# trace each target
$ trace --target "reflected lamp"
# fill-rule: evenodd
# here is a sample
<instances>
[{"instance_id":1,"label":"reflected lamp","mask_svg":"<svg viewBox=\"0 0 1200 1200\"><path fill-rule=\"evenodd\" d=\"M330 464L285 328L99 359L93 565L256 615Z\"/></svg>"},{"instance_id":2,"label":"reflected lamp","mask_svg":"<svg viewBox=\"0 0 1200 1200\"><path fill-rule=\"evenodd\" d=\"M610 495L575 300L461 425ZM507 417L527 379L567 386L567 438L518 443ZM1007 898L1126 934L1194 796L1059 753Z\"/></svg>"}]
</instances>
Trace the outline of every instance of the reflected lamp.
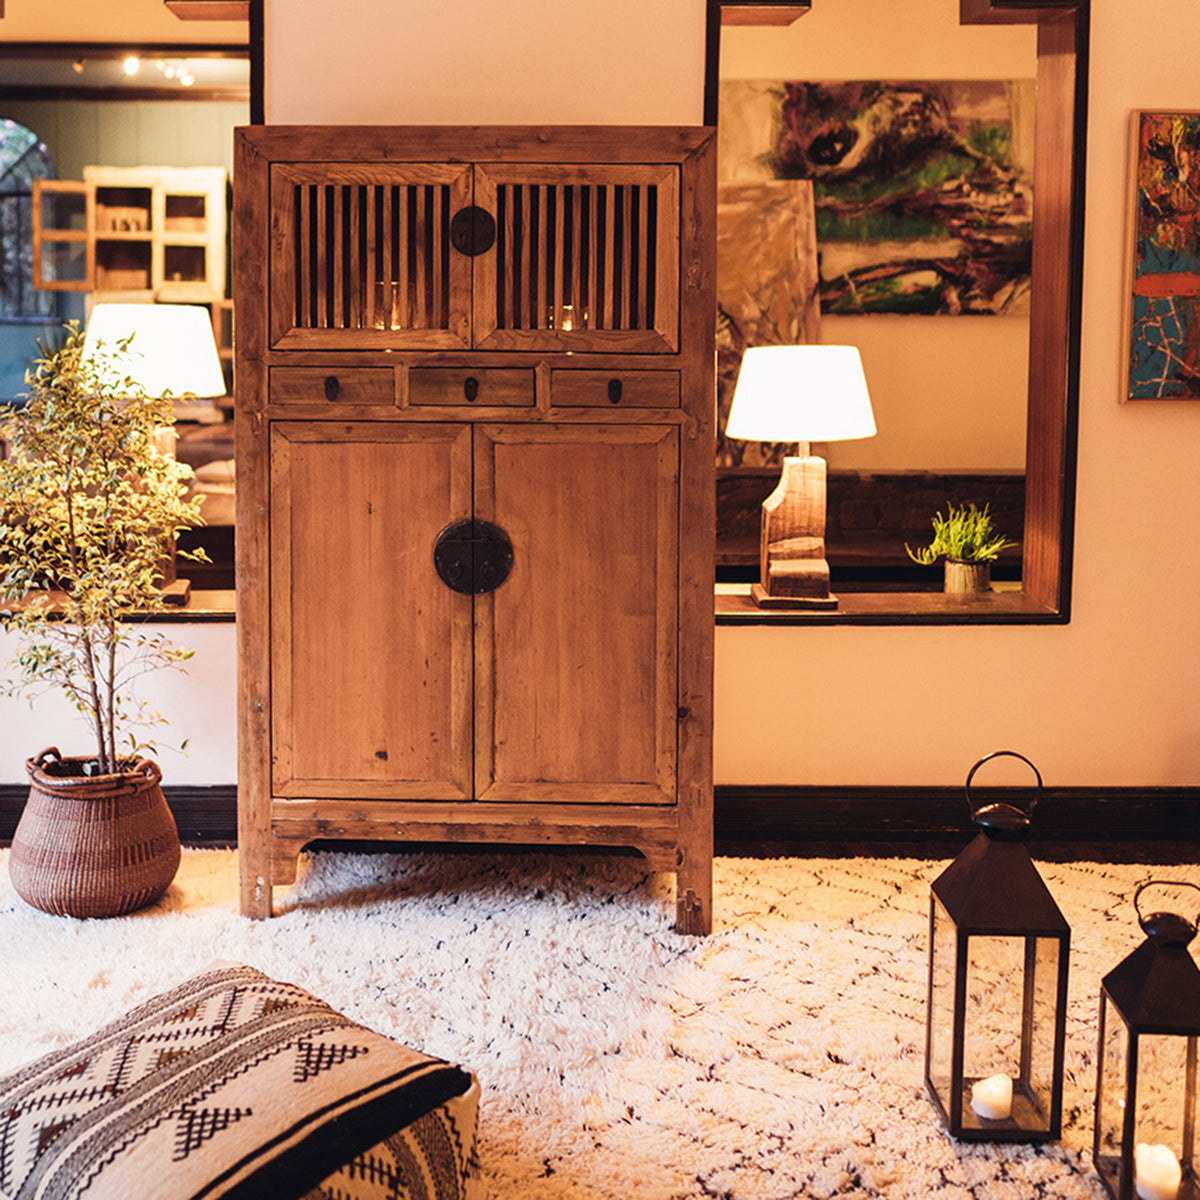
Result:
<instances>
[{"instance_id":1,"label":"reflected lamp","mask_svg":"<svg viewBox=\"0 0 1200 1200\"><path fill-rule=\"evenodd\" d=\"M110 356L120 341L133 337L120 362L121 375L128 376L143 394L158 397L209 399L227 394L226 384L212 329L212 319L208 311L199 305L142 303L103 303L94 305L86 325L83 359L87 362L95 361L98 346L102 344Z\"/></svg>"},{"instance_id":2,"label":"reflected lamp","mask_svg":"<svg viewBox=\"0 0 1200 1200\"><path fill-rule=\"evenodd\" d=\"M811 453L811 443L872 437L876 430L860 356L857 347L828 345L751 347L743 357L725 433L733 439L798 444L796 455L785 457L779 484L762 505L759 582L752 587L752 597L759 606L769 608L836 608L838 599L830 593L828 564L825 554L826 493L826 460Z\"/></svg>"},{"instance_id":3,"label":"reflected lamp","mask_svg":"<svg viewBox=\"0 0 1200 1200\"><path fill-rule=\"evenodd\" d=\"M116 372L122 380L129 379L136 394L157 397L169 396L172 400L203 399L226 395L227 388L208 310L198 305L142 303L102 303L94 305L87 322L81 362L103 372ZM164 534L164 554L161 568L163 597L168 603L183 604L189 598L190 584L176 575L173 532ZM165 427L156 447L163 454L174 455L174 433ZM131 339L123 352L117 349L126 338Z\"/></svg>"}]
</instances>

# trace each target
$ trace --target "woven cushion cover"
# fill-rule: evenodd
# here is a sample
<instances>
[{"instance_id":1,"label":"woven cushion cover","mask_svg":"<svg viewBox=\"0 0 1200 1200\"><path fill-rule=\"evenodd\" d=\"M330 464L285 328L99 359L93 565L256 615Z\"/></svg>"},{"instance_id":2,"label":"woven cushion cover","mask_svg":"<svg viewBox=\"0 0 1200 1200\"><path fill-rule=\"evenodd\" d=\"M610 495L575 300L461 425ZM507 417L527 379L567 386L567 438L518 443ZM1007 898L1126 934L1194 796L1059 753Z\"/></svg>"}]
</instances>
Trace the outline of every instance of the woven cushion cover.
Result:
<instances>
[{"instance_id":1,"label":"woven cushion cover","mask_svg":"<svg viewBox=\"0 0 1200 1200\"><path fill-rule=\"evenodd\" d=\"M0 1194L12 1200L175 1200L226 1197L280 1200L329 1194L453 1198L473 1192L475 1114L479 1086L463 1069L408 1049L349 1020L295 985L275 981L249 967L231 966L208 971L136 1008L86 1039L39 1059L0 1081ZM406 1140L400 1132L412 1124L416 1134Z\"/></svg>"}]
</instances>

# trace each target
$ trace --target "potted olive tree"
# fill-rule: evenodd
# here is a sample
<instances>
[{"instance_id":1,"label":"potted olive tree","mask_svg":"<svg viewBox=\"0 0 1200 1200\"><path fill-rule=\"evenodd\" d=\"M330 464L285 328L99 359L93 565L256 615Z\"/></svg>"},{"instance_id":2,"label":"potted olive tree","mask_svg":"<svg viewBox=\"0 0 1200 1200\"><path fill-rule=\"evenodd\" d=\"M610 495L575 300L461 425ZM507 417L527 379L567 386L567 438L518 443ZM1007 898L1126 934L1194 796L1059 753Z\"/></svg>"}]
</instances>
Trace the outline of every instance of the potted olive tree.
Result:
<instances>
[{"instance_id":1,"label":"potted olive tree","mask_svg":"<svg viewBox=\"0 0 1200 1200\"><path fill-rule=\"evenodd\" d=\"M81 756L64 757L53 747L26 761L31 792L11 845L10 872L16 892L36 908L74 916L107 916L133 910L156 899L171 884L181 859L178 832L162 795L155 743L145 735L164 720L135 698L133 684L145 671L181 665L191 655L139 623L164 606L160 587L165 551L178 530L200 523L199 504L184 498L191 469L160 448L173 420L171 396L147 396L122 366L132 352L129 340L88 347L78 324L71 324L56 348L38 347L42 355L26 376L27 401L0 416L0 428L11 449L0 465L0 623L19 638L15 677L0 683L0 691L29 698L55 688L83 715L92 732L93 746Z\"/></svg>"},{"instance_id":2,"label":"potted olive tree","mask_svg":"<svg viewBox=\"0 0 1200 1200\"><path fill-rule=\"evenodd\" d=\"M1003 550L1015 544L995 530L986 504L981 510L974 504L959 506L948 503L946 517L939 510L932 519L933 539L929 545L914 551L906 544L905 549L914 562L924 565L933 565L940 558L944 559L944 592L957 594L988 591L991 585L991 566Z\"/></svg>"}]
</instances>

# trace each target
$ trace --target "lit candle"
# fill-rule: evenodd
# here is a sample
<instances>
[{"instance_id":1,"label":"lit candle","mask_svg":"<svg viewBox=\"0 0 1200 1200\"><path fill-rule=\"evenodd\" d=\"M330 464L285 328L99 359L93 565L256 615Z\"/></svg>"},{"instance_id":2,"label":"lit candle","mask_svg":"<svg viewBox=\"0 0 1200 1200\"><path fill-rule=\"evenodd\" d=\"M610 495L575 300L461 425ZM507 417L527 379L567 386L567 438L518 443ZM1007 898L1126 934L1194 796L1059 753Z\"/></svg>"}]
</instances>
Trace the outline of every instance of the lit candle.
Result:
<instances>
[{"instance_id":1,"label":"lit candle","mask_svg":"<svg viewBox=\"0 0 1200 1200\"><path fill-rule=\"evenodd\" d=\"M972 1087L971 1105L976 1114L985 1119L1000 1120L1009 1118L1011 1114L1013 1085L1010 1076L998 1074L978 1081Z\"/></svg>"},{"instance_id":2,"label":"lit candle","mask_svg":"<svg viewBox=\"0 0 1200 1200\"><path fill-rule=\"evenodd\" d=\"M1136 1191L1141 1200L1176 1200L1181 1183L1182 1173L1180 1164L1169 1147L1162 1144L1137 1143L1135 1150L1135 1169Z\"/></svg>"}]
</instances>

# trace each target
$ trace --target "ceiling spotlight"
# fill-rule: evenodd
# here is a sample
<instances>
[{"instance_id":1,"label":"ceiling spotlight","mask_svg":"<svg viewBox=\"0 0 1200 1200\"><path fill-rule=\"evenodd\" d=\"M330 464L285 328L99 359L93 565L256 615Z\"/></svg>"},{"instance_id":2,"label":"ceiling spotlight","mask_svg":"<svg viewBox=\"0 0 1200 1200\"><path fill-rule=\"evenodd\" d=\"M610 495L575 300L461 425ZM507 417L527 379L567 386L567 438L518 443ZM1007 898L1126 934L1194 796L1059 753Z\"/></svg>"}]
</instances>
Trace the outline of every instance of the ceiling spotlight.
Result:
<instances>
[{"instance_id":1,"label":"ceiling spotlight","mask_svg":"<svg viewBox=\"0 0 1200 1200\"><path fill-rule=\"evenodd\" d=\"M129 76L133 76L138 72L140 65L140 61L137 55L129 55L124 59L123 64L124 73Z\"/></svg>"},{"instance_id":2,"label":"ceiling spotlight","mask_svg":"<svg viewBox=\"0 0 1200 1200\"><path fill-rule=\"evenodd\" d=\"M195 81L195 76L185 69L180 71L179 76L179 81L183 87L189 87L193 85Z\"/></svg>"}]
</instances>

